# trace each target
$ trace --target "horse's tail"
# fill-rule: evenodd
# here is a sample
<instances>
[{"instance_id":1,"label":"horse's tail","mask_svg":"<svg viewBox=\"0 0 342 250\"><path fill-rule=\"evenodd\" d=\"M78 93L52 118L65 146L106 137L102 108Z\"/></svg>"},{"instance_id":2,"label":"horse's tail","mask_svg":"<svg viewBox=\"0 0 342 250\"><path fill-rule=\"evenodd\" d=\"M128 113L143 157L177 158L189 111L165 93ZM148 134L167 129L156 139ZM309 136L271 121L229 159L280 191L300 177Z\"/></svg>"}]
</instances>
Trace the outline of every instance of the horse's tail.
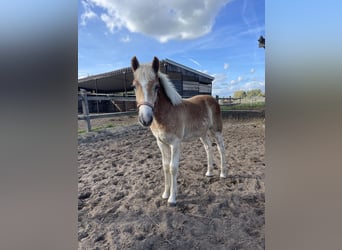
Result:
<instances>
[{"instance_id":1,"label":"horse's tail","mask_svg":"<svg viewBox=\"0 0 342 250\"><path fill-rule=\"evenodd\" d=\"M208 113L211 114L210 120L211 122L210 126L214 133L215 132L222 132L222 120L221 109L219 104L216 99L210 96L209 95L206 101L206 102L208 110Z\"/></svg>"}]
</instances>

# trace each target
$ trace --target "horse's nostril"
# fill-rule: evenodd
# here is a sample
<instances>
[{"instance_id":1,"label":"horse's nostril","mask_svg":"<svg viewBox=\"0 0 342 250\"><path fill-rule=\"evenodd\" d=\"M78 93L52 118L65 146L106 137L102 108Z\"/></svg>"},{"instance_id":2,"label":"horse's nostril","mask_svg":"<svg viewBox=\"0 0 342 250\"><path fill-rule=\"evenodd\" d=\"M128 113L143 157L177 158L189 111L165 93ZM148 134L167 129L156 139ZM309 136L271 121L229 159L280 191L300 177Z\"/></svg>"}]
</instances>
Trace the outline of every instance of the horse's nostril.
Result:
<instances>
[{"instance_id":1,"label":"horse's nostril","mask_svg":"<svg viewBox=\"0 0 342 250\"><path fill-rule=\"evenodd\" d=\"M150 126L152 122L152 119L148 121L144 121L144 126Z\"/></svg>"},{"instance_id":2,"label":"horse's nostril","mask_svg":"<svg viewBox=\"0 0 342 250\"><path fill-rule=\"evenodd\" d=\"M150 121L146 122L146 126L150 126L152 122L152 118Z\"/></svg>"},{"instance_id":3,"label":"horse's nostril","mask_svg":"<svg viewBox=\"0 0 342 250\"><path fill-rule=\"evenodd\" d=\"M146 127L151 125L151 124L153 120L153 118L147 121L146 121L141 117L139 117L139 121L142 125Z\"/></svg>"},{"instance_id":4,"label":"horse's nostril","mask_svg":"<svg viewBox=\"0 0 342 250\"><path fill-rule=\"evenodd\" d=\"M145 126L145 122L144 121L140 116L139 119L140 125L141 123L144 127Z\"/></svg>"}]
</instances>

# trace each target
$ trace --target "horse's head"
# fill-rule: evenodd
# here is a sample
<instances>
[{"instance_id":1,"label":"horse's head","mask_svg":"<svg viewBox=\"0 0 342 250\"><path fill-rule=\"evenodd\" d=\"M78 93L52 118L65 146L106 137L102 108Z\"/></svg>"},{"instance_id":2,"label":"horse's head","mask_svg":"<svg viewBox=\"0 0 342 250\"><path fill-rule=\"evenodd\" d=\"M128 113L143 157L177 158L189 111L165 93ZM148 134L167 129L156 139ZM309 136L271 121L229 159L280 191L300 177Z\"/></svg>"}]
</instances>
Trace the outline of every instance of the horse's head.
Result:
<instances>
[{"instance_id":1,"label":"horse's head","mask_svg":"<svg viewBox=\"0 0 342 250\"><path fill-rule=\"evenodd\" d=\"M139 113L139 121L144 127L150 126L153 120L153 111L155 103L157 99L158 90L160 86L158 77L159 65L159 61L157 57L154 57L152 64L147 65L140 65L136 57L134 56L131 61L131 65L134 75L133 86L135 87L136 99L138 109Z\"/></svg>"}]
</instances>

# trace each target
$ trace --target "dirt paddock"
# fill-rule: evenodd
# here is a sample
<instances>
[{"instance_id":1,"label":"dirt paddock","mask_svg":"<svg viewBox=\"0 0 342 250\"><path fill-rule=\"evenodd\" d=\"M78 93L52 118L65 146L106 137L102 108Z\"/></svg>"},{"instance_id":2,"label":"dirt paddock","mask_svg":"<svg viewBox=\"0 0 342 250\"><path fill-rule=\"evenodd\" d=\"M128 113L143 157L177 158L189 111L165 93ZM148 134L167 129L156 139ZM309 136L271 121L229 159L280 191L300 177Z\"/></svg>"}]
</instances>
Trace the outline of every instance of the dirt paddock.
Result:
<instances>
[{"instance_id":1,"label":"dirt paddock","mask_svg":"<svg viewBox=\"0 0 342 250\"><path fill-rule=\"evenodd\" d=\"M149 129L138 126L136 116L92 120L92 124L98 125L112 123L114 127L94 132L78 135L78 160L79 164L78 177L78 231L79 249L265 249L265 210L265 185L264 126L263 119L239 120L224 119L223 133L226 147L226 155L228 163L228 179L219 179L218 163L214 165L214 177L205 177L207 162L205 150L200 140L182 144L182 149L178 179L178 187L177 206L169 207L166 200L161 198L164 186L164 179L161 161L161 155L155 139ZM214 148L215 162L219 163L219 155L215 146ZM79 130L84 128L84 121L79 121Z\"/></svg>"}]
</instances>

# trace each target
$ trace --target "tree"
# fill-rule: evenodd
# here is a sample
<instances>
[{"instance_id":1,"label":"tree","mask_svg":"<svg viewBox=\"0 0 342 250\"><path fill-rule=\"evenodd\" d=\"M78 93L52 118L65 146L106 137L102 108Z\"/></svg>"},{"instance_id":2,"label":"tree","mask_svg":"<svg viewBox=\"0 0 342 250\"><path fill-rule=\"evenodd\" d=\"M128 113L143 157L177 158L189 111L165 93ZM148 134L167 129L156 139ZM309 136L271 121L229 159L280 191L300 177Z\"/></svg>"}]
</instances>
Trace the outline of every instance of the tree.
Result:
<instances>
[{"instance_id":1,"label":"tree","mask_svg":"<svg viewBox=\"0 0 342 250\"><path fill-rule=\"evenodd\" d=\"M247 96L246 92L242 90L238 90L240 91L235 91L233 95L234 98L243 98Z\"/></svg>"},{"instance_id":2,"label":"tree","mask_svg":"<svg viewBox=\"0 0 342 250\"><path fill-rule=\"evenodd\" d=\"M263 94L261 90L259 89L255 89L247 91L247 97L252 97L263 96Z\"/></svg>"}]
</instances>

